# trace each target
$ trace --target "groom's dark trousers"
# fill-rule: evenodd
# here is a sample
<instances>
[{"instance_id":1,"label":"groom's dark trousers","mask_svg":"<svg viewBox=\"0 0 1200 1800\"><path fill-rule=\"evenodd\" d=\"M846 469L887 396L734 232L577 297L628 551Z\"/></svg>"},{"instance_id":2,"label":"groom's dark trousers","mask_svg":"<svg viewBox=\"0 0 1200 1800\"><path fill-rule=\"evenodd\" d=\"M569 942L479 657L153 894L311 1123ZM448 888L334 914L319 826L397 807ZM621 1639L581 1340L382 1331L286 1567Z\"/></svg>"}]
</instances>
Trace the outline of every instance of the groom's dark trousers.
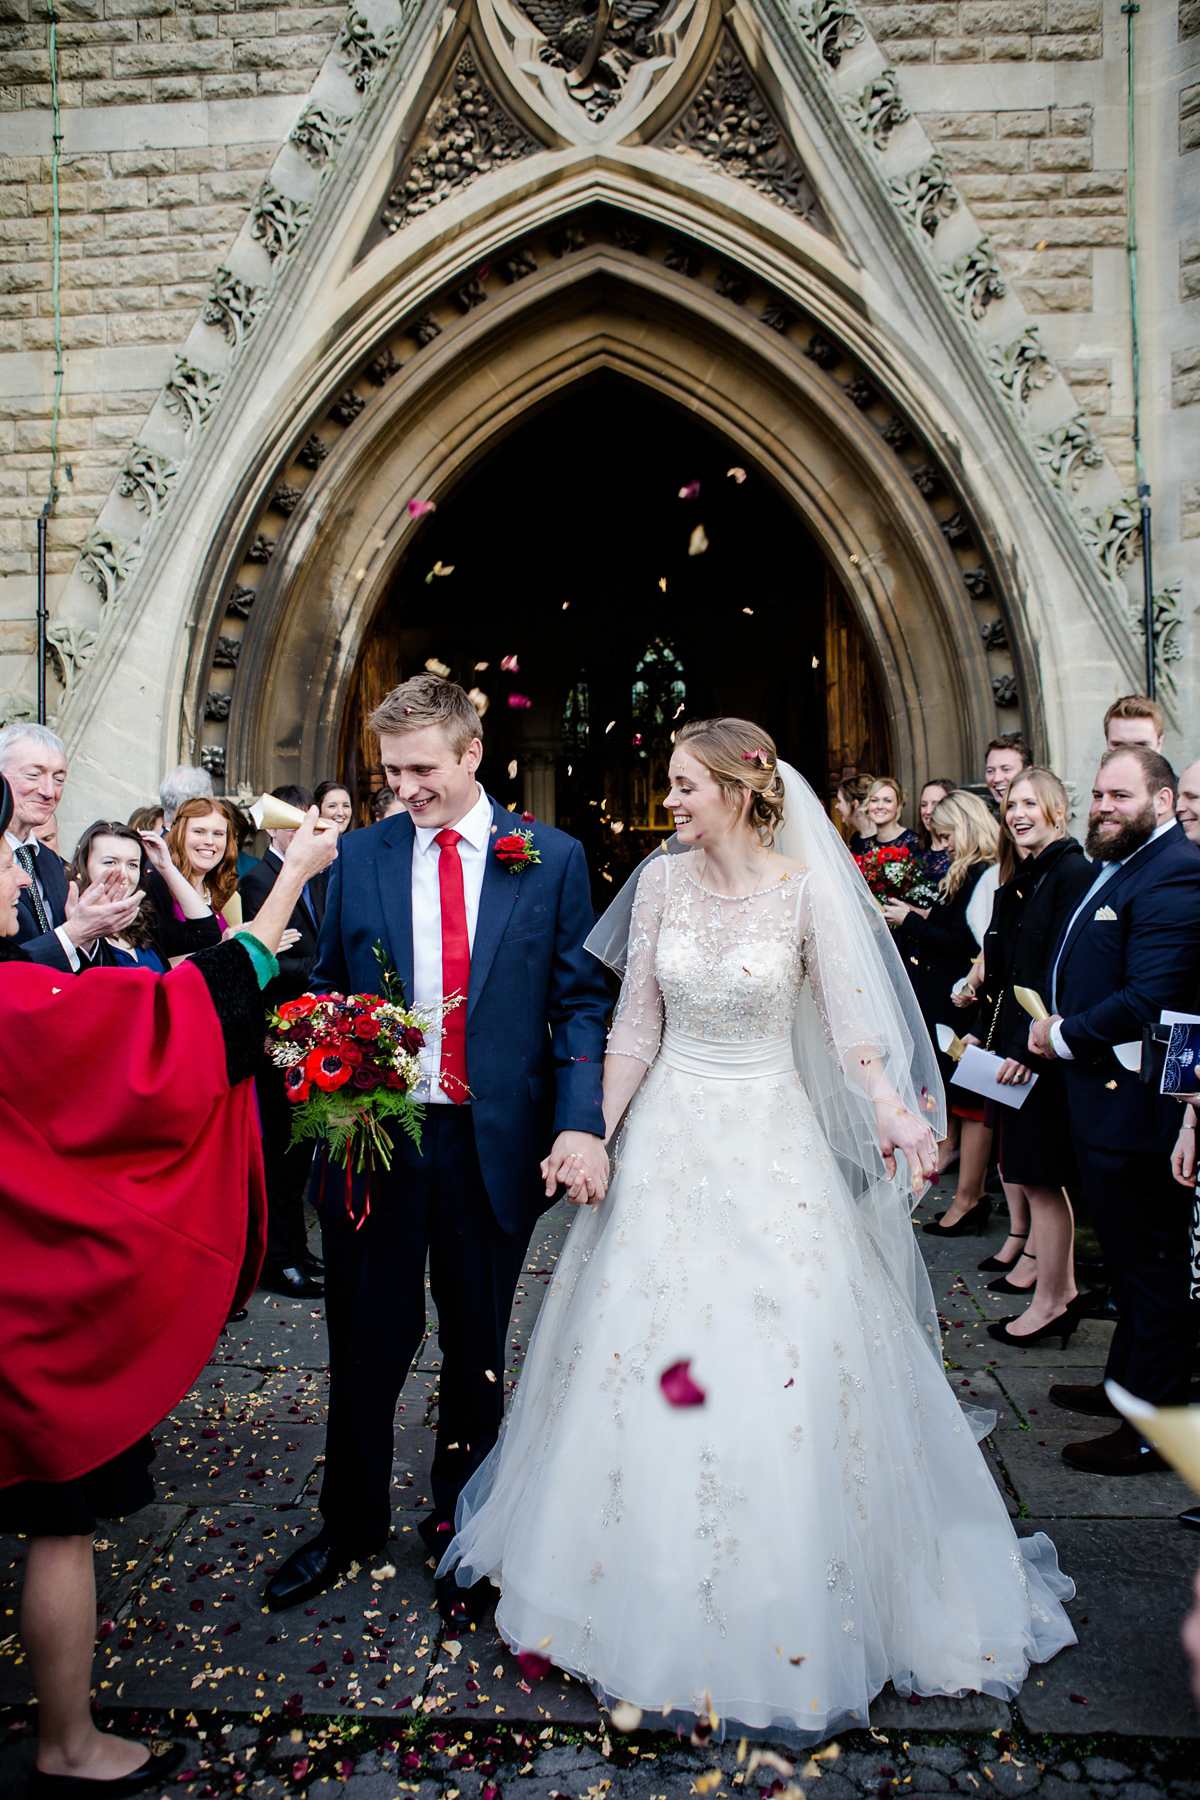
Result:
<instances>
[{"instance_id":1,"label":"groom's dark trousers","mask_svg":"<svg viewBox=\"0 0 1200 1800\"><path fill-rule=\"evenodd\" d=\"M341 1170L328 1183L328 1198L321 1204L331 1376L326 1471L319 1506L329 1528L345 1543L369 1551L384 1545L390 1529L394 1421L399 1393L426 1330L425 1249L442 1357L431 1495L435 1514L452 1519L459 1491L496 1441L502 1415L509 1317L533 1223L507 1233L497 1223L480 1175L470 1106L428 1106L419 1150L403 1135L397 1143L392 1172L372 1200L370 1217L359 1230L346 1215ZM415 1403L404 1423L421 1422Z\"/></svg>"},{"instance_id":2,"label":"groom's dark trousers","mask_svg":"<svg viewBox=\"0 0 1200 1800\"><path fill-rule=\"evenodd\" d=\"M585 859L577 841L536 821L528 833L538 859L515 874L488 851L472 948L465 1022L469 1105L428 1104L419 1151L397 1130L392 1169L375 1177L368 1216L358 1229L346 1212L344 1173L326 1168L313 1187L323 1231L331 1384L321 1511L331 1536L358 1554L380 1549L390 1530L394 1408L426 1328L425 1273L427 1259L442 1355L431 1515L441 1525L452 1518L462 1485L495 1443L502 1413L508 1320L526 1249L546 1200L539 1165L563 1129L603 1136L601 1086L608 994L600 965L582 946L594 919ZM378 944L411 993L414 961L411 887L414 826L405 814L344 836L331 872L312 986L344 993L381 992ZM512 815L493 803L492 838L512 830ZM364 1210L363 1178L355 1177L352 1201L356 1218Z\"/></svg>"}]
</instances>

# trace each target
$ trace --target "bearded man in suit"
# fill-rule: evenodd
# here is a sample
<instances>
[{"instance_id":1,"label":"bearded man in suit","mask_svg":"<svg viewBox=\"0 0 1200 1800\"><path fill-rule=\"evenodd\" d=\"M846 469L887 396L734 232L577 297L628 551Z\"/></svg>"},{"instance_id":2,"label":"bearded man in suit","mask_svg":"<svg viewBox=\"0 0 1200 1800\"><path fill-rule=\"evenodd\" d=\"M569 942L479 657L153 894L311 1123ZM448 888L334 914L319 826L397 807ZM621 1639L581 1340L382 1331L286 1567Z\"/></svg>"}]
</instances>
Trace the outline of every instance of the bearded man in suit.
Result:
<instances>
[{"instance_id":1,"label":"bearded man in suit","mask_svg":"<svg viewBox=\"0 0 1200 1800\"><path fill-rule=\"evenodd\" d=\"M1029 1050L1064 1063L1070 1120L1088 1212L1112 1276L1118 1319L1104 1372L1135 1395L1159 1406L1187 1403L1196 1315L1189 1297L1189 1202L1171 1176L1170 1157L1179 1126L1180 1108L1114 1055L1114 1047L1141 1042L1143 1027L1158 1022L1162 1010L1190 1011L1200 971L1200 852L1173 817L1178 783L1169 762L1148 746L1115 747L1104 755L1093 788L1086 847L1097 866L1095 880L1067 925L1051 964L1051 1017L1031 1026ZM1089 1473L1134 1474L1167 1467L1131 1426L1122 1423L1107 1435L1064 1447L1063 1460ZM1101 1384L1052 1386L1049 1398L1062 1407L1098 1417L1117 1417Z\"/></svg>"},{"instance_id":2,"label":"bearded man in suit","mask_svg":"<svg viewBox=\"0 0 1200 1800\"><path fill-rule=\"evenodd\" d=\"M305 1601L384 1544L390 1527L394 1418L399 1393L424 1332L426 1259L442 1352L431 1512L417 1527L435 1558L449 1544L460 1490L494 1445L502 1416L506 1341L513 1297L533 1227L561 1182L576 1201L603 1197L607 1180L601 1090L608 994L599 965L582 947L595 920L583 847L551 826L531 821L516 835L511 814L484 794L475 777L483 752L481 719L459 685L425 674L394 689L367 723L380 735L381 762L406 811L342 838L328 893L313 986L345 993L382 991L378 944L415 1004L428 1005L459 997L425 1051L419 1099L426 1102L420 1149L398 1132L391 1171L377 1174L367 1217L358 1177L351 1217L340 1172L321 1196L331 1383L320 1533L290 1557L268 1582L266 1601L273 1610ZM479 1604L448 1577L438 1587L443 1614L452 1621Z\"/></svg>"}]
</instances>

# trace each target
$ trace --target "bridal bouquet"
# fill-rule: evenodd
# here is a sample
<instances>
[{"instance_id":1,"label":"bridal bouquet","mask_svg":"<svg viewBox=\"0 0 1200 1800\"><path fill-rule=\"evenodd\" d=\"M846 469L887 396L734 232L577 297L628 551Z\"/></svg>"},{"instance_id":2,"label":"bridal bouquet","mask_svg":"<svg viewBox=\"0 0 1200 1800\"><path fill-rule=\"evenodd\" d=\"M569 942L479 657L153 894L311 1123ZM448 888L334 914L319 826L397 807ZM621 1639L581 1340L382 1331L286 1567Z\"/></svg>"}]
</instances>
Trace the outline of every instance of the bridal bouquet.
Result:
<instances>
[{"instance_id":1,"label":"bridal bouquet","mask_svg":"<svg viewBox=\"0 0 1200 1800\"><path fill-rule=\"evenodd\" d=\"M937 888L922 858L903 845L877 844L854 857L874 897L882 904L895 899L923 908L931 906L937 900Z\"/></svg>"},{"instance_id":2,"label":"bridal bouquet","mask_svg":"<svg viewBox=\"0 0 1200 1800\"><path fill-rule=\"evenodd\" d=\"M419 1146L424 1109L411 1092L420 1079L420 1053L441 1009L408 1007L401 983L377 945L376 955L383 969L384 995L305 994L280 1006L268 1016L267 1051L273 1063L284 1070L287 1093L293 1106L291 1146L310 1139L324 1144L329 1157L345 1168L348 1207L352 1174L390 1168L394 1141L391 1128L399 1127Z\"/></svg>"}]
</instances>

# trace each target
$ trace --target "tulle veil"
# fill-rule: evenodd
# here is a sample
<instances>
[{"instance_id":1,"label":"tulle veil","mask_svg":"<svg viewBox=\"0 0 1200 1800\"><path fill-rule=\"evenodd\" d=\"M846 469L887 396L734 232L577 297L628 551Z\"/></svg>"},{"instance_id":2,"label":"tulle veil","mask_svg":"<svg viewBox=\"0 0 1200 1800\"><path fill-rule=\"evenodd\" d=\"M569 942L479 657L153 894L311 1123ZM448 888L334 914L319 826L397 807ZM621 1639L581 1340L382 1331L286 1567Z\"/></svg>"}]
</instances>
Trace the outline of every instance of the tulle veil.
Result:
<instances>
[{"instance_id":1,"label":"tulle veil","mask_svg":"<svg viewBox=\"0 0 1200 1800\"><path fill-rule=\"evenodd\" d=\"M938 1139L946 1133L946 1101L936 1056L910 982L887 924L861 873L814 791L794 767L781 760L776 764L785 787L784 820L774 839L778 852L812 871L814 921L804 949L816 962L814 976L826 993L843 996L842 1011L851 1007L862 1027L852 1035L875 1046L898 1103L928 1122ZM811 979L804 985L793 1022L793 1049L797 1068L843 1176L891 1279L907 1298L941 1364L941 1340L929 1277L914 1241L909 1215L918 1200L907 1164L900 1156L895 1176L888 1178L879 1149L874 1102L826 1035ZM673 838L638 867L585 940L585 948L623 976L636 885L646 866L662 854L691 854Z\"/></svg>"}]
</instances>

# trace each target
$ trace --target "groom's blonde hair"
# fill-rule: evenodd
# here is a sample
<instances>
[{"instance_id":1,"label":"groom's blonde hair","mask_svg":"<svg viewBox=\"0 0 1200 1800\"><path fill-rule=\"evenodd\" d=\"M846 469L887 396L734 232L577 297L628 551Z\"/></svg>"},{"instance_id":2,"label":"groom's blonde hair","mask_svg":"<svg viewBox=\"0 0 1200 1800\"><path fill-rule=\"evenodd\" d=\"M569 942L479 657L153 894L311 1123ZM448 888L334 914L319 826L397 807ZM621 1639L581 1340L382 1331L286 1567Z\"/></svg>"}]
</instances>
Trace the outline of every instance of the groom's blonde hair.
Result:
<instances>
[{"instance_id":1,"label":"groom's blonde hair","mask_svg":"<svg viewBox=\"0 0 1200 1800\"><path fill-rule=\"evenodd\" d=\"M777 751L773 738L755 723L734 717L686 722L675 734L676 747L685 744L705 767L732 806L740 807L744 790L752 790L748 822L758 830L769 847L783 822L785 788L777 766Z\"/></svg>"},{"instance_id":2,"label":"groom's blonde hair","mask_svg":"<svg viewBox=\"0 0 1200 1800\"><path fill-rule=\"evenodd\" d=\"M468 694L457 684L429 672L412 678L393 689L367 719L368 729L379 735L397 735L436 724L442 727L454 756L460 761L474 738L482 740L483 730L480 716Z\"/></svg>"}]
</instances>

